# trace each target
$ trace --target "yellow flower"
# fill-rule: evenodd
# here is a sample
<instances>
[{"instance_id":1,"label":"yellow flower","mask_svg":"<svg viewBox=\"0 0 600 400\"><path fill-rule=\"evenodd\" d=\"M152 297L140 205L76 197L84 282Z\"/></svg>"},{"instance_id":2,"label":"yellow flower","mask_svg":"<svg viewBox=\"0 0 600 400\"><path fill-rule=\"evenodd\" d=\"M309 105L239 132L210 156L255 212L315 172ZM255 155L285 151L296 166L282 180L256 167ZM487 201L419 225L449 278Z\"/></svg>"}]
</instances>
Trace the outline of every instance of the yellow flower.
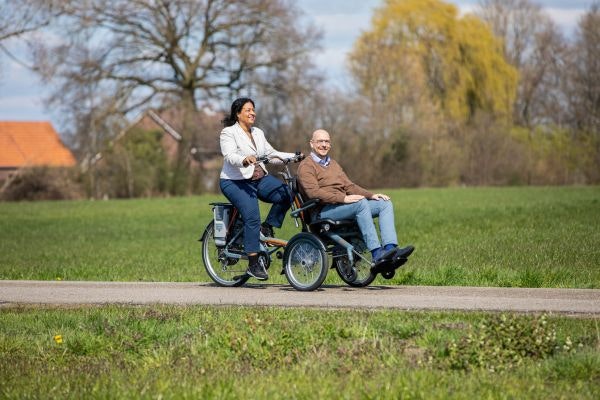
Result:
<instances>
[{"instance_id":1,"label":"yellow flower","mask_svg":"<svg viewBox=\"0 0 600 400\"><path fill-rule=\"evenodd\" d=\"M53 339L54 339L54 341L58 344L62 344L63 342L63 340L62 335L55 335Z\"/></svg>"}]
</instances>

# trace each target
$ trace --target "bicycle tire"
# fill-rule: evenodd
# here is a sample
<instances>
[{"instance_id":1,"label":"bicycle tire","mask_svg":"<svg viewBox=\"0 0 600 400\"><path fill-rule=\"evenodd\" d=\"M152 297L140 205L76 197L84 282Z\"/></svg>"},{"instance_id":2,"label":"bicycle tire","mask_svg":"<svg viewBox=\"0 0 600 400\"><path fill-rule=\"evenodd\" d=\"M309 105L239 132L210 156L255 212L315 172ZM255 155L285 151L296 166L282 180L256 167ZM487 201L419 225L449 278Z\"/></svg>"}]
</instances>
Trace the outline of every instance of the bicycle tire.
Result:
<instances>
[{"instance_id":1,"label":"bicycle tire","mask_svg":"<svg viewBox=\"0 0 600 400\"><path fill-rule=\"evenodd\" d=\"M229 259L223 255L224 246L216 246L214 235L214 223L212 220L206 228L201 239L202 243L202 260L206 271L210 278L218 285L228 287L237 287L242 285L248 281L249 277L246 273L246 268L245 263L233 262L233 259Z\"/></svg>"},{"instance_id":2,"label":"bicycle tire","mask_svg":"<svg viewBox=\"0 0 600 400\"><path fill-rule=\"evenodd\" d=\"M286 277L291 286L300 291L313 291L321 286L327 275L328 270L327 253L324 244L317 237L312 234L303 232L297 234L290 239L285 249L283 259L284 269Z\"/></svg>"},{"instance_id":3,"label":"bicycle tire","mask_svg":"<svg viewBox=\"0 0 600 400\"><path fill-rule=\"evenodd\" d=\"M334 261L335 269L342 280L351 287L365 287L371 284L377 276L371 272L371 266L370 262L364 260L355 254L354 257L354 268L356 273L356 277L353 281L347 278L345 273L346 263L348 263L348 256L343 256L335 260ZM371 254L368 252L362 255L366 256Z\"/></svg>"}]
</instances>

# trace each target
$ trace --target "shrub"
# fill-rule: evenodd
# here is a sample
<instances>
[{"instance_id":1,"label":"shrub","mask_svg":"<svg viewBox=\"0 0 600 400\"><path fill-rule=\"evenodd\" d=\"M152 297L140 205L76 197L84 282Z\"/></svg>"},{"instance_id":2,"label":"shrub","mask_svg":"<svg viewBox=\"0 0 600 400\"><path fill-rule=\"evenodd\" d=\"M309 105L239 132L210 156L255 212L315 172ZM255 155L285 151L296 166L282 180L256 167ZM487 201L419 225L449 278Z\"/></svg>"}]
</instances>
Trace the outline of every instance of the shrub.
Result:
<instances>
[{"instance_id":1,"label":"shrub","mask_svg":"<svg viewBox=\"0 0 600 400\"><path fill-rule=\"evenodd\" d=\"M167 193L170 175L173 175L167 160L167 155L161 143L163 134L160 130L147 131L139 129L132 129L128 134L105 151L103 159L97 168L98 182L101 192L110 197L126 198L141 197L147 197L157 194Z\"/></svg>"},{"instance_id":2,"label":"shrub","mask_svg":"<svg viewBox=\"0 0 600 400\"><path fill-rule=\"evenodd\" d=\"M457 340L452 340L447 344L440 365L454 369L465 370L484 369L492 372L511 369L520 365L528 359L544 359L562 351L573 351L573 345L568 337L562 343L557 339L555 327L548 323L546 316L531 318L519 318L502 314L494 316L476 327L470 326L467 335Z\"/></svg>"},{"instance_id":3,"label":"shrub","mask_svg":"<svg viewBox=\"0 0 600 400\"><path fill-rule=\"evenodd\" d=\"M83 190L77 178L76 170L68 168L44 167L21 168L12 179L8 179L0 191L0 199L10 201L60 200L75 199L83 198Z\"/></svg>"}]
</instances>

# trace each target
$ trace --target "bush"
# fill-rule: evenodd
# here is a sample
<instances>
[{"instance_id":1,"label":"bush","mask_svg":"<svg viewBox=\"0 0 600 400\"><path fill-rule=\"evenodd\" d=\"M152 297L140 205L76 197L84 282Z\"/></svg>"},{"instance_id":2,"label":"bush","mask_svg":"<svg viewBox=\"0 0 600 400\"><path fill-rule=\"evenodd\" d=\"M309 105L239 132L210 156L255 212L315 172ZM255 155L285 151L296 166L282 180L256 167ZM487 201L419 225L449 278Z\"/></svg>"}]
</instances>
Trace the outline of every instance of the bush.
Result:
<instances>
[{"instance_id":1,"label":"bush","mask_svg":"<svg viewBox=\"0 0 600 400\"><path fill-rule=\"evenodd\" d=\"M170 180L174 174L167 159L167 154L161 143L164 134L159 130L146 131L141 129L132 129L127 135L107 149L104 153L104 157L97 167L97 181L99 192L111 198L115 197L121 198L148 197L159 194L167 193Z\"/></svg>"},{"instance_id":2,"label":"bush","mask_svg":"<svg viewBox=\"0 0 600 400\"><path fill-rule=\"evenodd\" d=\"M78 199L83 197L83 190L80 184L77 180L76 170L68 168L46 167L32 167L30 168L23 168L18 171L14 177L6 181L0 192L0 200L11 201L20 201L27 200L31 201L42 200L57 200Z\"/></svg>"},{"instance_id":3,"label":"bush","mask_svg":"<svg viewBox=\"0 0 600 400\"><path fill-rule=\"evenodd\" d=\"M452 369L465 370L484 369L492 372L510 369L522 365L525 360L530 359L534 360L547 358L559 352L571 351L575 348L568 337L562 342L557 339L555 327L547 322L546 316L531 318L519 318L502 314L492 317L475 328L471 326L467 335L457 340L450 341L446 346L441 362L442 366Z\"/></svg>"}]
</instances>

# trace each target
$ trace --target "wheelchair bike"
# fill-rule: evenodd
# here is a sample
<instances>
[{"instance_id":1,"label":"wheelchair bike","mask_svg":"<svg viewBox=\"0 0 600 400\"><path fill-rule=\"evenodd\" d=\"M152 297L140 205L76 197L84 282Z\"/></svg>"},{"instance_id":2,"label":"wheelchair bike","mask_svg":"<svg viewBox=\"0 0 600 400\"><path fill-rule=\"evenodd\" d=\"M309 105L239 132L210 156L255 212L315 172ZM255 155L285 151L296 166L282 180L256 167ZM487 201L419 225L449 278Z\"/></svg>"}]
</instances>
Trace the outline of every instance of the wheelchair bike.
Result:
<instances>
[{"instance_id":1,"label":"wheelchair bike","mask_svg":"<svg viewBox=\"0 0 600 400\"><path fill-rule=\"evenodd\" d=\"M274 255L283 262L282 272L291 286L300 291L312 291L318 289L324 281L330 268L335 269L342 280L351 287L366 287L374 281L378 273L387 280L393 278L397 268L407 262L406 258L398 257L376 265L372 261L371 254L364 242L356 221L350 220L313 219L310 210L319 204L320 199L312 199L305 201L297 185L296 176L290 172L289 163L298 162L303 158L298 152L294 157L283 160L284 170L280 174L294 195L290 213L301 231L288 240L260 236L260 250L258 254L258 261L266 270L271 266ZM238 210L230 203L210 203L213 207L213 220L208 224L199 240L202 244L202 258L205 269L211 279L220 286L236 287L245 284L250 277L246 272L247 265L240 260L248 260L243 247L243 220ZM269 163L270 157L260 157L257 162Z\"/></svg>"}]
</instances>

